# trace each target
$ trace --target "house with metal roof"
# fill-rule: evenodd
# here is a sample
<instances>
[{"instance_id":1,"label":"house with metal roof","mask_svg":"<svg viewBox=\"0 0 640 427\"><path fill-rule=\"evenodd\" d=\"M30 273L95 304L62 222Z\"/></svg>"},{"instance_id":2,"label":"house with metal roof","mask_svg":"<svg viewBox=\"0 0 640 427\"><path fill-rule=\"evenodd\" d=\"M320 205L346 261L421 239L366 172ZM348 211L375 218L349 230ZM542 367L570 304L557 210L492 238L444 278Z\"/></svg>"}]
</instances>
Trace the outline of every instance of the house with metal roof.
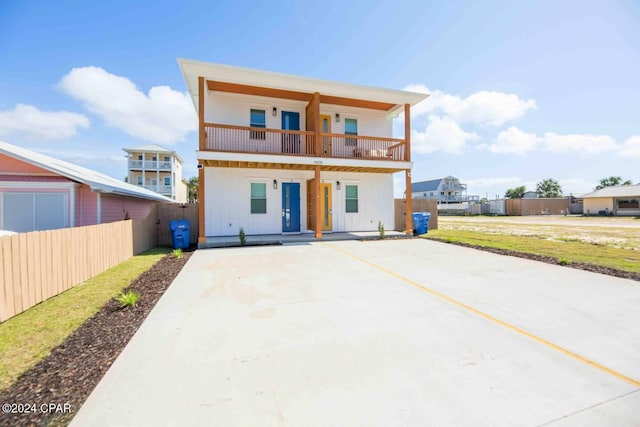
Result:
<instances>
[{"instance_id":1,"label":"house with metal roof","mask_svg":"<svg viewBox=\"0 0 640 427\"><path fill-rule=\"evenodd\" d=\"M142 146L123 148L127 155L128 174L127 181L132 184L158 193L170 198L178 202L186 203L187 199L187 184L183 178L182 171L183 160L179 154L175 151L156 144L151 144Z\"/></svg>"},{"instance_id":2,"label":"house with metal roof","mask_svg":"<svg viewBox=\"0 0 640 427\"><path fill-rule=\"evenodd\" d=\"M153 191L129 184L95 171L11 144L0 141L0 230L23 232L99 224L127 219L146 218L155 202L175 202Z\"/></svg>"},{"instance_id":3,"label":"house with metal roof","mask_svg":"<svg viewBox=\"0 0 640 427\"><path fill-rule=\"evenodd\" d=\"M602 215L625 216L640 216L640 184L633 185L609 186L581 196L583 200L583 212L588 215Z\"/></svg>"}]
</instances>

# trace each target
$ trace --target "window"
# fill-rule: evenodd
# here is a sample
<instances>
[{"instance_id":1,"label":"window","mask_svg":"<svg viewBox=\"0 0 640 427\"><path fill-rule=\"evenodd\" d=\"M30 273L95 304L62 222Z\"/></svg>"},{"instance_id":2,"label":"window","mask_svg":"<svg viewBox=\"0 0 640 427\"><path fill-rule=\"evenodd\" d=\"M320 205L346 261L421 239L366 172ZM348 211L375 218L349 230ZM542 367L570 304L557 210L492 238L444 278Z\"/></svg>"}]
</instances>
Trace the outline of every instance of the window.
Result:
<instances>
[{"instance_id":1,"label":"window","mask_svg":"<svg viewBox=\"0 0 640 427\"><path fill-rule=\"evenodd\" d=\"M251 214L266 214L266 183L251 183Z\"/></svg>"},{"instance_id":2,"label":"window","mask_svg":"<svg viewBox=\"0 0 640 427\"><path fill-rule=\"evenodd\" d=\"M164 156L164 162L170 162L170 156Z\"/></svg>"},{"instance_id":3,"label":"window","mask_svg":"<svg viewBox=\"0 0 640 427\"><path fill-rule=\"evenodd\" d=\"M624 200L622 199L618 199L617 201L617 205L618 209L638 209L640 208L640 204L638 199L628 199Z\"/></svg>"},{"instance_id":4,"label":"window","mask_svg":"<svg viewBox=\"0 0 640 427\"><path fill-rule=\"evenodd\" d=\"M142 176L138 176L137 179L137 185L139 185L139 186L143 184Z\"/></svg>"},{"instance_id":5,"label":"window","mask_svg":"<svg viewBox=\"0 0 640 427\"><path fill-rule=\"evenodd\" d=\"M138 159L139 161L143 160L143 155L139 154L141 155L138 155Z\"/></svg>"},{"instance_id":6,"label":"window","mask_svg":"<svg viewBox=\"0 0 640 427\"><path fill-rule=\"evenodd\" d=\"M345 135L358 135L357 126L357 120L353 119L345 118ZM345 146L357 146L357 138L345 138Z\"/></svg>"},{"instance_id":7,"label":"window","mask_svg":"<svg viewBox=\"0 0 640 427\"><path fill-rule=\"evenodd\" d=\"M346 203L346 213L358 213L358 187L355 185L345 185Z\"/></svg>"},{"instance_id":8,"label":"window","mask_svg":"<svg viewBox=\"0 0 640 427\"><path fill-rule=\"evenodd\" d=\"M255 128L266 128L266 115L265 110L255 109L250 109L250 127ZM260 139L265 140L265 132L255 131L250 131L250 139Z\"/></svg>"},{"instance_id":9,"label":"window","mask_svg":"<svg viewBox=\"0 0 640 427\"><path fill-rule=\"evenodd\" d=\"M164 185L167 186L171 186L171 177L164 177Z\"/></svg>"}]
</instances>

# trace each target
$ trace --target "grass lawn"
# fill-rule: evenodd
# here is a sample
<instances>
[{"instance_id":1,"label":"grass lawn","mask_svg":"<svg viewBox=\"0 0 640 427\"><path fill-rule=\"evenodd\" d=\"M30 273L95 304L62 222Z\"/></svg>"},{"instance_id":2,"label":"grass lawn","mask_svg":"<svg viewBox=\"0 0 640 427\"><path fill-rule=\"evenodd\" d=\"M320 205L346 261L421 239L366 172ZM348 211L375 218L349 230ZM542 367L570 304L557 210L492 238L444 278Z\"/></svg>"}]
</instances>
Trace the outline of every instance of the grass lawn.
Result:
<instances>
[{"instance_id":1,"label":"grass lawn","mask_svg":"<svg viewBox=\"0 0 640 427\"><path fill-rule=\"evenodd\" d=\"M105 303L118 294L142 273L148 269L169 252L167 248L156 248L138 255L63 293L51 298L0 324L0 390L4 390L14 382L20 374L28 370L49 354L51 350L63 342L70 334L98 311Z\"/></svg>"},{"instance_id":2,"label":"grass lawn","mask_svg":"<svg viewBox=\"0 0 640 427\"><path fill-rule=\"evenodd\" d=\"M474 245L555 257L570 262L580 262L603 266L625 271L640 273L640 251L577 241L551 240L534 236L530 236L499 234L492 234L476 231L439 229L429 231L425 238L450 242L459 242Z\"/></svg>"}]
</instances>

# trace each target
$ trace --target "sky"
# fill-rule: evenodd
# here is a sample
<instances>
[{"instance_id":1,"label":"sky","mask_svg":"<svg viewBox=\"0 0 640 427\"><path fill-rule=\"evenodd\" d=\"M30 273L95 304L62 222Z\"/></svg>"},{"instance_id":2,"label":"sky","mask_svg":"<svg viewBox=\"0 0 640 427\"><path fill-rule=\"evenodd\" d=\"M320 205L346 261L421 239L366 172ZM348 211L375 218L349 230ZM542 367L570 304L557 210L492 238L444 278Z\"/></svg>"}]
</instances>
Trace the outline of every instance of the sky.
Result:
<instances>
[{"instance_id":1,"label":"sky","mask_svg":"<svg viewBox=\"0 0 640 427\"><path fill-rule=\"evenodd\" d=\"M196 175L197 118L176 60L185 58L365 85L429 93L431 97L411 109L413 182L453 175L468 185L468 194L494 198L521 184L534 191L537 182L550 177L560 182L565 195L591 192L601 178L614 175L640 184L640 2L635 0L495 1L277 1L140 1L0 0L0 139L123 179L127 175L124 147L156 143L175 150L183 157L185 178ZM395 176L396 196L404 192L404 176ZM403 137L403 125L394 126L397 137Z\"/></svg>"}]
</instances>

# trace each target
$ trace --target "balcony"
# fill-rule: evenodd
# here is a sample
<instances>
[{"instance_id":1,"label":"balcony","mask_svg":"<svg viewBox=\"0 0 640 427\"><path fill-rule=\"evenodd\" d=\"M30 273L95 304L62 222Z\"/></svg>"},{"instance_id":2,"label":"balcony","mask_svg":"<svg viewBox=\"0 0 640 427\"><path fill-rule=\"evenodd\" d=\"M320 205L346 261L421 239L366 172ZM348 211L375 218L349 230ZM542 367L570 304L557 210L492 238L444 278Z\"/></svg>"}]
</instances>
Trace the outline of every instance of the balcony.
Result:
<instances>
[{"instance_id":1,"label":"balcony","mask_svg":"<svg viewBox=\"0 0 640 427\"><path fill-rule=\"evenodd\" d=\"M263 154L277 154L291 156L369 159L374 160L407 161L407 154L405 148L405 140L399 139L355 135L333 134L322 134L317 138L315 132L246 127L217 124L205 124L205 132L204 151L218 151Z\"/></svg>"},{"instance_id":2,"label":"balcony","mask_svg":"<svg viewBox=\"0 0 640 427\"><path fill-rule=\"evenodd\" d=\"M148 190L156 192L162 194L172 194L172 186L162 185L147 184L149 185L136 184L140 187L142 187Z\"/></svg>"},{"instance_id":3,"label":"balcony","mask_svg":"<svg viewBox=\"0 0 640 427\"><path fill-rule=\"evenodd\" d=\"M129 160L128 165L129 169L134 169L157 170L164 170L171 171L171 162L157 161Z\"/></svg>"}]
</instances>

